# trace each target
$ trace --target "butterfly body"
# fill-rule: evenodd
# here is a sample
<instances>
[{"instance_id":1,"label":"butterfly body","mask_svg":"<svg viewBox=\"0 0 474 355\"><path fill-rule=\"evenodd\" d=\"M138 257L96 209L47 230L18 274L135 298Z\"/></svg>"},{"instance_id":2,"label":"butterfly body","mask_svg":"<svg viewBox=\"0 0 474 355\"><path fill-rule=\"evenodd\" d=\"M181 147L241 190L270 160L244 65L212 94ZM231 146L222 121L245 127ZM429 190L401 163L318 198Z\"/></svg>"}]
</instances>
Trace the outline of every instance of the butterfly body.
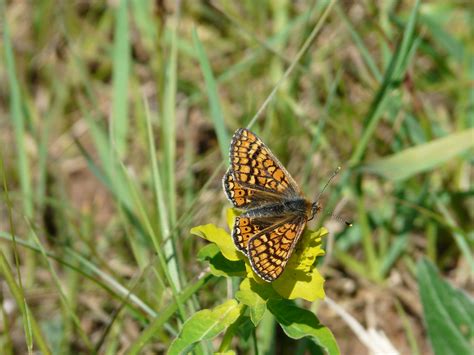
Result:
<instances>
[{"instance_id":1,"label":"butterfly body","mask_svg":"<svg viewBox=\"0 0 474 355\"><path fill-rule=\"evenodd\" d=\"M281 275L308 221L321 209L317 202L312 203L306 199L291 176L266 145L252 131L242 128L236 131L232 139L230 150L230 166L223 178L223 188L228 198L235 207L244 210L242 214L236 218L232 232L232 236L237 249L247 256L254 271L264 280L269 282L273 281Z\"/></svg>"},{"instance_id":2,"label":"butterfly body","mask_svg":"<svg viewBox=\"0 0 474 355\"><path fill-rule=\"evenodd\" d=\"M297 199L293 199L283 200L279 203L273 203L259 207L248 210L246 214L250 217L259 217L284 216L290 214L297 215L303 217L305 216L309 219L308 213L311 209L312 204L304 199L299 198Z\"/></svg>"}]
</instances>

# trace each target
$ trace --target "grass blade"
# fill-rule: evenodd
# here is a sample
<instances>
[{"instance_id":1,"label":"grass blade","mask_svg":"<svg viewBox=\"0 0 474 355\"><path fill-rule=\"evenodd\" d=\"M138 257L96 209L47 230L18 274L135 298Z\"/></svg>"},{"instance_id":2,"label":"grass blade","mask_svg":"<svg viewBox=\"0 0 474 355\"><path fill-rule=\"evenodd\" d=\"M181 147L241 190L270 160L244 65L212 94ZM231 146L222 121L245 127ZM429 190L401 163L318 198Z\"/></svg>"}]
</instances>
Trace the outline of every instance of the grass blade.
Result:
<instances>
[{"instance_id":1,"label":"grass blade","mask_svg":"<svg viewBox=\"0 0 474 355\"><path fill-rule=\"evenodd\" d=\"M464 256L469 266L472 274L474 272L474 257L472 251L472 249L469 244L466 237L461 233L457 231L458 229L455 221L447 209L442 203L438 197L434 196L433 197L438 208L442 214L444 218L452 228L452 232L455 241L458 247Z\"/></svg>"},{"instance_id":2,"label":"grass blade","mask_svg":"<svg viewBox=\"0 0 474 355\"><path fill-rule=\"evenodd\" d=\"M161 135L163 154L163 187L162 191L166 192L165 198L167 202L167 214L169 218L169 226L172 231L177 221L176 200L176 104L177 80L177 69L178 61L177 44L178 40L177 35L177 28L180 17L179 3L172 24L168 30L170 38L169 51L164 74L165 81L164 85ZM168 273L170 277L171 286L178 291L181 290L181 280L178 262L176 256L175 233L171 233L169 238L166 239L163 247L164 253L167 263Z\"/></svg>"},{"instance_id":3,"label":"grass blade","mask_svg":"<svg viewBox=\"0 0 474 355\"><path fill-rule=\"evenodd\" d=\"M210 109L210 113L216 132L222 157L227 157L228 153L228 146L229 138L224 122L224 118L220 104L217 85L209 60L195 28L194 28L192 33L194 45L196 49L198 58L205 81L208 97Z\"/></svg>"},{"instance_id":4,"label":"grass blade","mask_svg":"<svg viewBox=\"0 0 474 355\"><path fill-rule=\"evenodd\" d=\"M332 0L325 8L314 27L299 50L295 57L282 76L278 81L268 96L262 104L249 123L248 122L247 128L252 128L252 127L266 108L277 92L289 76L293 71L295 67L309 48L313 42L316 36L319 32L322 26L329 15L336 1Z\"/></svg>"},{"instance_id":5,"label":"grass blade","mask_svg":"<svg viewBox=\"0 0 474 355\"><path fill-rule=\"evenodd\" d=\"M89 350L93 349L93 346L82 327L79 319L72 308L64 290L59 277L50 261L44 248L34 230L32 230L33 239L37 247L40 251L45 261L48 266L48 268L58 292L60 300L63 306L66 310L68 314L71 318L78 331L80 337ZM31 224L29 228L32 228Z\"/></svg>"},{"instance_id":6,"label":"grass blade","mask_svg":"<svg viewBox=\"0 0 474 355\"><path fill-rule=\"evenodd\" d=\"M196 282L188 286L179 296L178 301L173 302L165 308L163 312L156 317L141 333L139 337L132 343L127 351L129 355L139 354L141 349L151 340L154 335L158 333L165 323L178 309L178 302L183 303L192 296L205 284L213 277L210 273L207 273Z\"/></svg>"},{"instance_id":7,"label":"grass blade","mask_svg":"<svg viewBox=\"0 0 474 355\"><path fill-rule=\"evenodd\" d=\"M453 133L445 137L411 148L406 149L401 152L367 165L363 169L382 176L389 180L396 181L404 180L422 172L428 171L437 167L469 149L474 148L474 127L460 132Z\"/></svg>"},{"instance_id":8,"label":"grass blade","mask_svg":"<svg viewBox=\"0 0 474 355\"><path fill-rule=\"evenodd\" d=\"M23 206L26 216L30 218L33 216L33 209L31 176L26 148L26 142L25 119L24 114L22 109L20 87L16 74L15 61L8 25L5 17L3 14L3 28L4 52L7 76L8 80L10 96L10 115L14 129L17 154L18 174L21 186Z\"/></svg>"},{"instance_id":9,"label":"grass blade","mask_svg":"<svg viewBox=\"0 0 474 355\"><path fill-rule=\"evenodd\" d=\"M46 339L34 317L27 305L21 289L14 279L13 273L3 252L0 250L0 274L2 274L18 306L19 307L24 318L24 326L30 328L32 336L36 343L40 351L44 354L51 354L49 347L45 340ZM31 341L28 341L28 348L32 348Z\"/></svg>"},{"instance_id":10,"label":"grass blade","mask_svg":"<svg viewBox=\"0 0 474 355\"><path fill-rule=\"evenodd\" d=\"M361 139L350 159L349 166L357 165L362 159L368 144L374 132L378 122L382 116L381 115L388 101L392 83L395 78L400 78L406 70L408 63L409 54L414 52L415 44L419 43L413 40L414 33L420 1L417 0L414 6L404 32L402 40L392 57L384 76L381 86L371 105L364 124L365 129Z\"/></svg>"},{"instance_id":11,"label":"grass blade","mask_svg":"<svg viewBox=\"0 0 474 355\"><path fill-rule=\"evenodd\" d=\"M106 291L113 296L118 298L120 301L125 302L130 306L134 305L144 313L151 317L156 317L157 313L141 299L135 294L131 292L110 275L103 271L99 267L83 256L71 250L67 250L65 257L61 258L47 251L45 251L48 258L50 258L85 277ZM29 249L37 253L42 253L39 247L32 243L15 237L16 243L21 246ZM10 234L0 231L0 239L2 239L13 243L13 239ZM70 258L78 261L78 266L70 262Z\"/></svg>"},{"instance_id":12,"label":"grass blade","mask_svg":"<svg viewBox=\"0 0 474 355\"><path fill-rule=\"evenodd\" d=\"M382 75L379 70L369 51L365 45L362 39L358 33L352 25L350 21L343 10L338 6L336 6L336 11L346 25L355 44L359 50L364 61L367 67L372 75L378 82L382 81Z\"/></svg>"},{"instance_id":13,"label":"grass blade","mask_svg":"<svg viewBox=\"0 0 474 355\"><path fill-rule=\"evenodd\" d=\"M128 122L128 93L130 62L130 49L129 38L128 15L128 0L121 0L115 15L115 29L113 55L113 72L112 113L110 119L110 133L112 145L119 158L123 158L126 151L127 144Z\"/></svg>"}]
</instances>

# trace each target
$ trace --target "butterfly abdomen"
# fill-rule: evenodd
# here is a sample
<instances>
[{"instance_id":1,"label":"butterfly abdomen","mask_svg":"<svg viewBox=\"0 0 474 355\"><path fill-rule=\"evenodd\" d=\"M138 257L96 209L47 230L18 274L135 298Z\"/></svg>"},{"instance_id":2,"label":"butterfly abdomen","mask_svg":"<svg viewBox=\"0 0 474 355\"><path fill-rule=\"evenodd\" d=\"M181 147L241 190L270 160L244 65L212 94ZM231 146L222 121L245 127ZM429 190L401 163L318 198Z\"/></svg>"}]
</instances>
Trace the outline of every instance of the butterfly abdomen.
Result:
<instances>
[{"instance_id":1,"label":"butterfly abdomen","mask_svg":"<svg viewBox=\"0 0 474 355\"><path fill-rule=\"evenodd\" d=\"M271 204L251 209L246 212L247 217L265 217L282 216L292 214L304 216L308 214L308 202L304 199L293 199L291 200L285 200L279 203Z\"/></svg>"}]
</instances>

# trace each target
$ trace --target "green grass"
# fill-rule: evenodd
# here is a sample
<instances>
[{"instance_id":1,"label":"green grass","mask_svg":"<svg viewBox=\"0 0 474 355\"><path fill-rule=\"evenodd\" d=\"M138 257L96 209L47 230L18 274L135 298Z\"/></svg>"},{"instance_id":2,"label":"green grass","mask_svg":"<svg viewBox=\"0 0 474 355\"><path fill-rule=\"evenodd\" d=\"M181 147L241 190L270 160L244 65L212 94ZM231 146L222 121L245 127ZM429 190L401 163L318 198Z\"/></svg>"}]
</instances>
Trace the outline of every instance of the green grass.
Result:
<instances>
[{"instance_id":1,"label":"green grass","mask_svg":"<svg viewBox=\"0 0 474 355\"><path fill-rule=\"evenodd\" d=\"M212 223L225 228L226 202L220 180L228 163L228 145L235 128L248 127L257 132L288 169L307 196L316 196L336 166L342 166L342 171L323 196L324 210L316 223L329 227L334 247L327 255L322 272L327 279L326 293L365 323L366 294L375 300L375 317L388 310L378 324L399 351L425 353L430 348L416 286L416 262L425 255L459 288L467 288L466 274L473 272L472 198L474 106L473 26L468 2L416 1L389 1L347 5L343 2L320 0L308 2L165 2L164 9L152 2L135 1L63 3L46 0L37 5L1 1L0 84L0 151L2 187L0 210L0 271L3 326L0 345L7 353L35 352L50 353L141 351L158 352L168 348L189 317L222 304L238 290L240 283L213 276L196 255L205 243L188 232L196 225ZM221 347L251 353L291 348L296 343L301 354L314 346L304 340L289 340L268 313L255 331L243 322L219 336ZM333 332L343 353L360 344L356 337L351 338L325 306L297 304L312 309ZM352 228L338 228L328 216L337 206L339 215L355 224ZM220 347L204 336L195 353L210 353ZM231 338L241 336L240 346Z\"/></svg>"}]
</instances>

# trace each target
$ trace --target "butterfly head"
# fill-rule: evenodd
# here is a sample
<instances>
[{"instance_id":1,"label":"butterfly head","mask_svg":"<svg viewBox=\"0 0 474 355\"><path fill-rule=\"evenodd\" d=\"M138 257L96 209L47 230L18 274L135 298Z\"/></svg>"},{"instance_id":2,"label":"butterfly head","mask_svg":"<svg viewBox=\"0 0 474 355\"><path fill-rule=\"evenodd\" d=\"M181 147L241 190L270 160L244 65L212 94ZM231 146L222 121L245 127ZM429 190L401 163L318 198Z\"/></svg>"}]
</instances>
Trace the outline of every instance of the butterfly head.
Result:
<instances>
[{"instance_id":1,"label":"butterfly head","mask_svg":"<svg viewBox=\"0 0 474 355\"><path fill-rule=\"evenodd\" d=\"M313 203L312 202L310 214L308 220L312 220L315 216L322 208L321 204L317 201Z\"/></svg>"}]
</instances>

